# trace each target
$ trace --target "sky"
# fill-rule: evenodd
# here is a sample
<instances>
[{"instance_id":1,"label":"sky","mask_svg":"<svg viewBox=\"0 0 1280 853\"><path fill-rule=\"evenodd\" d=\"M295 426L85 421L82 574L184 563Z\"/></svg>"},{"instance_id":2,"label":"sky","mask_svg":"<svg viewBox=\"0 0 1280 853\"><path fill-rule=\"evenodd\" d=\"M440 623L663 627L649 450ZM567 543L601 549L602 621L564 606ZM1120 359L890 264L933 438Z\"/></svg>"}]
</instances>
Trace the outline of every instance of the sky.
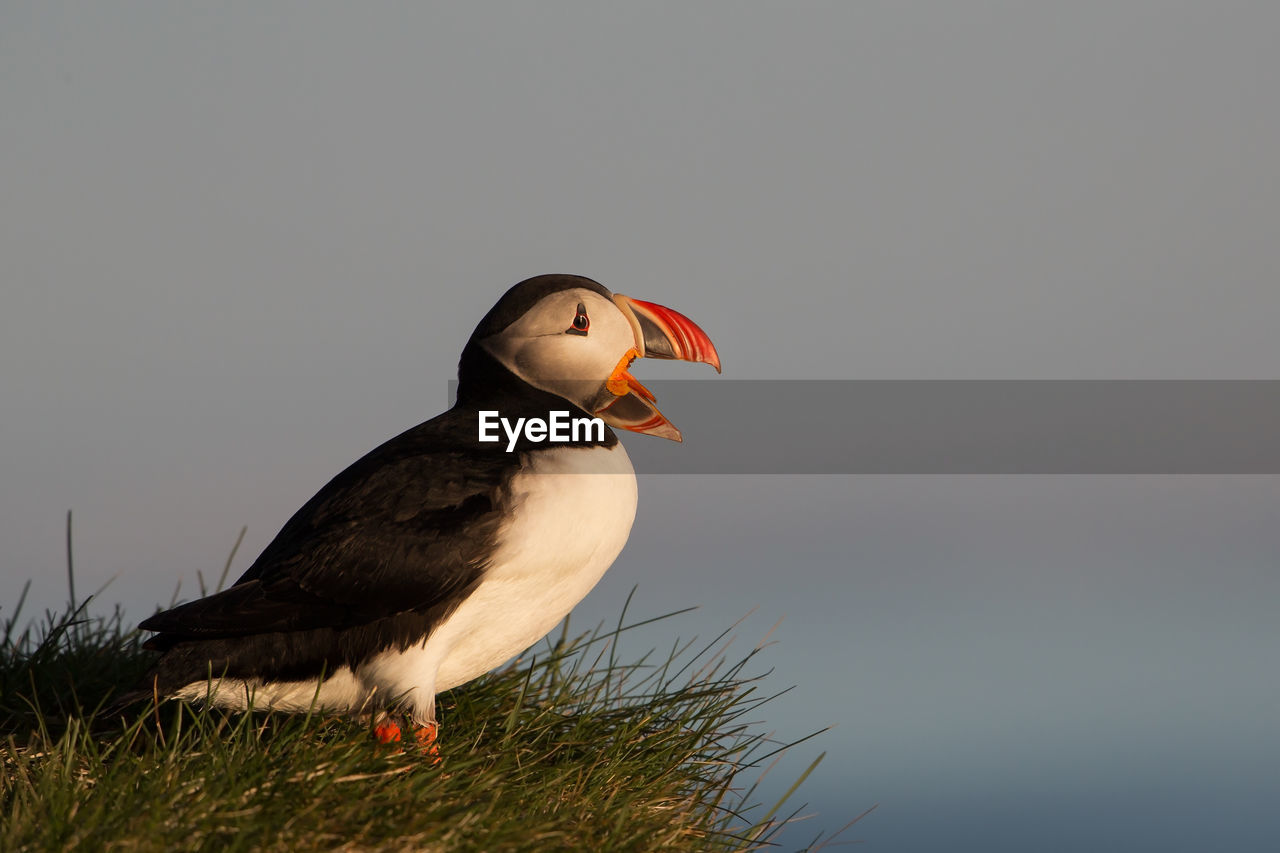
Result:
<instances>
[{"instance_id":1,"label":"sky","mask_svg":"<svg viewBox=\"0 0 1280 853\"><path fill-rule=\"evenodd\" d=\"M36 610L65 600L64 513L73 509L78 586L140 618L220 572L242 526L249 528L231 571L242 572L303 500L367 449L446 408L458 354L475 324L510 284L543 272L571 272L692 316L717 342L726 379L1280 379L1279 62L1280 7L1265 2L965 2L914 3L0 4L0 613L30 580ZM847 836L882 850L1260 850L1276 836L1280 629L1272 616L1280 584L1280 475L1226 476L642 475L639 515L627 549L573 617L582 626L616 618L631 587L642 616L697 603L665 631L711 636L754 609L739 631L747 648L782 618L765 655L772 685L795 688L759 713L780 738L836 727L793 752L778 779L828 754L802 791L816 815L787 837L797 844L878 804ZM691 365L643 362L641 379L706 378ZM689 449L718 438L685 430Z\"/></svg>"}]
</instances>

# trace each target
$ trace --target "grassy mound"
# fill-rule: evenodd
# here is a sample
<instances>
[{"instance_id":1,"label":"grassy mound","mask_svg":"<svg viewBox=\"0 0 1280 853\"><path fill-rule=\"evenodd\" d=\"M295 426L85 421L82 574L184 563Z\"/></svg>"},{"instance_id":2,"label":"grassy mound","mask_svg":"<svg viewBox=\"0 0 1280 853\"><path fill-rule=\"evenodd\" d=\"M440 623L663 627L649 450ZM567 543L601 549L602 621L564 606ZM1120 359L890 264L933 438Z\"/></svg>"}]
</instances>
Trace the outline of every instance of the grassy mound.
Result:
<instances>
[{"instance_id":1,"label":"grassy mound","mask_svg":"<svg viewBox=\"0 0 1280 853\"><path fill-rule=\"evenodd\" d=\"M225 712L172 701L141 707L126 718L106 718L99 710L114 692L138 682L150 659L119 613L90 618L82 606L20 630L17 610L5 621L0 667L0 850L113 849L139 851L186 849L273 850L737 850L768 846L786 820L779 809L753 803L756 778L783 746L752 732L746 717L770 697L760 695L759 675L747 674L759 647L736 661L726 655L726 633L709 643L676 643L668 654L648 653L623 664L618 643L635 624L574 636L567 632L516 664L440 696L441 763L374 744L367 723L316 716Z\"/></svg>"}]
</instances>

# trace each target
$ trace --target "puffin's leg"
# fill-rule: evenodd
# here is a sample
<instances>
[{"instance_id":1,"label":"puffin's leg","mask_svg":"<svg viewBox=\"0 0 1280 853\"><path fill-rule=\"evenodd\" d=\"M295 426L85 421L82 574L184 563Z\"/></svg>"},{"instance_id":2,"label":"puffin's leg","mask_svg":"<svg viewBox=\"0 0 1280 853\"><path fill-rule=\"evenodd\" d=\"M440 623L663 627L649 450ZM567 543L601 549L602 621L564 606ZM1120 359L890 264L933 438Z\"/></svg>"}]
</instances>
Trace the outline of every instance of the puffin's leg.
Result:
<instances>
[{"instance_id":1,"label":"puffin's leg","mask_svg":"<svg viewBox=\"0 0 1280 853\"><path fill-rule=\"evenodd\" d=\"M433 764L438 764L441 760L437 743L438 723L432 722L425 725L415 727L414 737L422 754L431 759Z\"/></svg>"},{"instance_id":2,"label":"puffin's leg","mask_svg":"<svg viewBox=\"0 0 1280 853\"><path fill-rule=\"evenodd\" d=\"M360 667L359 676L370 690L388 698L383 708L397 715L381 714L375 718L375 734L380 742L400 744L412 728L415 740L423 753L439 761L435 738L438 728L435 717L435 690L436 674L447 648L438 644L431 646L425 643L400 653L380 655ZM400 718L406 716L408 725L401 729ZM416 685L406 691L403 686L406 682Z\"/></svg>"},{"instance_id":3,"label":"puffin's leg","mask_svg":"<svg viewBox=\"0 0 1280 853\"><path fill-rule=\"evenodd\" d=\"M430 759L432 764L439 764L440 758L437 740L439 725L435 718L435 700L434 693L427 693L428 700L421 704L415 703L411 719L414 725L414 738L422 755Z\"/></svg>"}]
</instances>

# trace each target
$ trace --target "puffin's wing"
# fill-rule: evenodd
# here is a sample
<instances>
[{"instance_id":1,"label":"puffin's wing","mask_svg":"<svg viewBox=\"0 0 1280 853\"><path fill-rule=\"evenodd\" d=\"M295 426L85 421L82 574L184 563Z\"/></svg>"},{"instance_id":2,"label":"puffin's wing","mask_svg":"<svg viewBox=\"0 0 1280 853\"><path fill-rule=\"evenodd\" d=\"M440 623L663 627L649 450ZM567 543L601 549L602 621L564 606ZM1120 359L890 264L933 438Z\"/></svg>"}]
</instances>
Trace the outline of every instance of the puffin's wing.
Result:
<instances>
[{"instance_id":1,"label":"puffin's wing","mask_svg":"<svg viewBox=\"0 0 1280 853\"><path fill-rule=\"evenodd\" d=\"M290 520L239 581L226 591L154 615L139 626L163 634L148 642L153 647L166 647L177 641L360 625L401 613L426 611L464 593L479 580L493 546L503 514L502 497L515 460L505 454L484 453L451 438L459 434L449 412L389 441L346 469L305 504Z\"/></svg>"}]
</instances>

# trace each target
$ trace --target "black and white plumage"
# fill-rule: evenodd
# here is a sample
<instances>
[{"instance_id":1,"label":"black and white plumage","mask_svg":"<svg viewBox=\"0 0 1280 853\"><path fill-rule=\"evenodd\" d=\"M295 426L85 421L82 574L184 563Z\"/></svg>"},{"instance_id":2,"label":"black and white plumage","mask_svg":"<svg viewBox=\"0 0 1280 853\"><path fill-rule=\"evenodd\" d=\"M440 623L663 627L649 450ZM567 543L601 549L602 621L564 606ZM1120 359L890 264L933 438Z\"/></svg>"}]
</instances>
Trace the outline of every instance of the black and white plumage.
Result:
<instances>
[{"instance_id":1,"label":"black and white plumage","mask_svg":"<svg viewBox=\"0 0 1280 853\"><path fill-rule=\"evenodd\" d=\"M634 518L638 489L631 464L614 431L557 444L520 438L515 448L478 441L478 412L491 409L506 418L547 418L550 411L567 410L576 418L597 414L611 425L679 440L679 433L653 405L653 397L626 370L634 358L644 356L719 363L714 347L701 329L676 311L611 293L593 280L552 274L528 280L510 289L478 325L460 359L457 403L452 409L384 443L339 474L298 511L232 588L152 616L140 626L155 633L145 646L161 652L144 692L229 706L354 713L385 710L406 712L417 726L435 728L435 694L475 678L530 646L555 626L596 583L624 546Z\"/></svg>"}]
</instances>

